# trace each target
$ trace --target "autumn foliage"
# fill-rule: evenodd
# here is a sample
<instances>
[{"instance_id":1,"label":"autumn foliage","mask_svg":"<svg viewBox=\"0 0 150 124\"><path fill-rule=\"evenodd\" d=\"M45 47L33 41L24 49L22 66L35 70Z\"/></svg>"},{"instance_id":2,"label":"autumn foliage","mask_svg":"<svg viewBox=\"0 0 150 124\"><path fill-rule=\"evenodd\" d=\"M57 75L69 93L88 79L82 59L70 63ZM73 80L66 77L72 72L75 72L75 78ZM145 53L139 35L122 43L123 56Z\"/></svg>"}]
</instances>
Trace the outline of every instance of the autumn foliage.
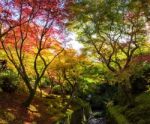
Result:
<instances>
[{"instance_id":1,"label":"autumn foliage","mask_svg":"<svg viewBox=\"0 0 150 124\"><path fill-rule=\"evenodd\" d=\"M62 46L60 41L64 41L65 37L65 24L68 17L68 13L67 8L72 1L40 0L11 0L7 1L3 0L0 3L0 35L1 47L5 52L8 58L14 66L24 81L29 91L30 96L29 97L24 104L24 106L29 106L36 92L39 83L47 68L51 63L63 50ZM35 77L34 82L31 83L31 76L28 70L28 66L27 62L29 61L29 54L31 54L30 58L32 59L31 63L30 63L32 71Z\"/></svg>"}]
</instances>

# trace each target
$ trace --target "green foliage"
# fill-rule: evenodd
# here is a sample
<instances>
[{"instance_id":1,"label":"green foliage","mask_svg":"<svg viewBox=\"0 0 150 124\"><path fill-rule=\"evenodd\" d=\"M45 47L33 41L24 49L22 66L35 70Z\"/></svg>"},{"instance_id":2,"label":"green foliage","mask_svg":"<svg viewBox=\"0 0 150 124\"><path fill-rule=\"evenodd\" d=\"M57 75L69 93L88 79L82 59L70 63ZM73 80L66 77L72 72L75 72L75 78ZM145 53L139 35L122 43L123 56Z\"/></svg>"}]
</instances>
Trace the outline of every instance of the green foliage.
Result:
<instances>
[{"instance_id":1,"label":"green foliage","mask_svg":"<svg viewBox=\"0 0 150 124\"><path fill-rule=\"evenodd\" d=\"M126 117L122 114L121 115L120 108L117 106L113 107L115 106L109 106L108 109L108 113L110 117L112 120L109 122L111 123L109 124L114 123L111 121L113 120L115 124L116 123L117 124L130 124Z\"/></svg>"},{"instance_id":2,"label":"green foliage","mask_svg":"<svg viewBox=\"0 0 150 124\"><path fill-rule=\"evenodd\" d=\"M0 73L0 86L3 91L6 92L10 93L13 92L17 89L18 85L18 75L17 77L16 73L11 70L7 70L5 71Z\"/></svg>"},{"instance_id":3,"label":"green foliage","mask_svg":"<svg viewBox=\"0 0 150 124\"><path fill-rule=\"evenodd\" d=\"M150 64L148 63L136 63L132 62L132 66L131 64L124 72L120 73L116 76L116 74L110 72L106 72L105 75L107 78L105 79L109 81L108 82L113 84L117 86L118 87L118 91L116 92L116 96L115 101L119 102L119 104L124 105L122 104L127 104L134 96L132 95L136 95L145 91L148 90L148 86L149 84L148 82L150 78L149 73L149 68Z\"/></svg>"},{"instance_id":4,"label":"green foliage","mask_svg":"<svg viewBox=\"0 0 150 124\"><path fill-rule=\"evenodd\" d=\"M109 0L108 1L102 0L96 0L96 3L91 0L84 0L76 4L75 7L77 8L73 10L76 16L77 17L73 18L71 29L77 32L79 40L80 41L85 44L86 47L85 50L88 56L90 55L91 56L99 62L104 63L107 68L112 72L117 72L124 71L127 67L133 56L135 52L139 47L141 42L143 43L145 40L145 30L144 32L143 28L145 25L145 20L141 16L142 11L131 1Z\"/></svg>"},{"instance_id":5,"label":"green foliage","mask_svg":"<svg viewBox=\"0 0 150 124\"><path fill-rule=\"evenodd\" d=\"M146 82L150 83L150 63L146 62L144 63L143 64L143 77L148 81Z\"/></svg>"},{"instance_id":6,"label":"green foliage","mask_svg":"<svg viewBox=\"0 0 150 124\"><path fill-rule=\"evenodd\" d=\"M150 106L148 105L137 105L136 107L126 111L125 114L127 118L129 118L130 121L134 124L134 123L139 124L146 124L150 123L150 119L149 118L150 114L149 111L146 111L150 109Z\"/></svg>"},{"instance_id":7,"label":"green foliage","mask_svg":"<svg viewBox=\"0 0 150 124\"><path fill-rule=\"evenodd\" d=\"M67 26L78 35L78 40L82 42L85 46L78 55L75 50L66 48L64 51L57 55L58 49L49 48L44 53L44 49L39 49L37 56L34 54L32 55L27 53L20 57L19 62L14 53L9 55L12 60L14 55L14 64L17 70L24 81L27 89L36 92L36 88L38 85L41 90L48 87L55 95L58 94L62 97L50 96L46 98L50 99L46 102L48 114L52 116L60 113L60 116L64 118L68 111L68 116L76 108L72 108L72 103L77 105L76 109L81 107L86 108L90 108L86 102L89 102L92 108L97 110L101 109L105 110L108 104L114 105L118 104L118 106L108 106L108 112L111 118L118 124L129 124L127 117L131 123L142 124L150 123L149 117L150 113L146 110L150 109L150 99L149 94L143 94L137 97L136 96L142 93L147 90L148 83L150 83L150 64L146 62L138 64L134 61L135 54L136 55L149 52L148 43L145 43L146 35L144 28L146 22L143 14L147 14L147 10L142 7L142 3L138 0L95 0L80 0L75 5L70 8L74 16ZM2 90L10 93L15 91L18 86L18 76L11 70L7 70L0 73L0 90ZM68 105L68 109L65 114L60 112L66 106L68 101L70 102L67 98L62 98L67 94L72 95L70 105ZM128 104L136 97L134 106L129 110ZM95 113L94 117L100 117L103 113ZM7 113L10 119L14 117L9 113ZM45 38L42 36L41 44ZM15 53L10 47L10 52ZM48 67L47 74L44 73ZM31 55L33 59L29 59ZM51 62L48 64L48 59ZM55 55L53 59L51 57ZM36 50L34 50L35 54Z\"/></svg>"},{"instance_id":8,"label":"green foliage","mask_svg":"<svg viewBox=\"0 0 150 124\"><path fill-rule=\"evenodd\" d=\"M127 119L129 123L130 121L130 124L149 124L150 122L149 115L150 117L150 112L148 111L150 108L150 93L148 92L144 93L143 93L139 95L135 98L135 103L134 107L130 108L129 108L126 106L108 106L108 113L112 120L116 121L117 123L118 124L127 124L125 123L129 124L127 122Z\"/></svg>"},{"instance_id":9,"label":"green foliage","mask_svg":"<svg viewBox=\"0 0 150 124\"><path fill-rule=\"evenodd\" d=\"M135 100L136 103L134 107L130 108L128 108L122 109L122 113L126 116L131 123L136 124L149 124L150 122L149 115L150 117L150 112L148 111L150 108L150 94L148 91L147 93L143 93L136 97ZM124 108L122 107L120 106L120 108Z\"/></svg>"},{"instance_id":10,"label":"green foliage","mask_svg":"<svg viewBox=\"0 0 150 124\"><path fill-rule=\"evenodd\" d=\"M51 82L52 82L48 77L44 76L45 77L41 78L41 82L39 83L39 87L46 87L51 86Z\"/></svg>"},{"instance_id":11,"label":"green foliage","mask_svg":"<svg viewBox=\"0 0 150 124\"><path fill-rule=\"evenodd\" d=\"M97 0L94 2L91 0L84 0L79 2L72 8L74 11L75 17L71 23L71 27L70 28L78 34L78 40L82 42L86 47L83 51L85 55L92 57L93 62L103 64L107 70L103 69L102 74L98 69L94 68L88 71L88 73L95 76L95 80L98 79L100 83L102 82L106 82L113 85L117 87L116 99L123 104L132 104L133 94L131 93L140 93L146 90L146 83L147 83L143 77L144 75L143 69L144 67L139 64L134 64L131 59L134 58L134 55L139 48L145 43L146 39L146 35L144 27L146 22L143 15L142 17L143 10L139 9L141 2L137 1L131 1L109 0L108 1L102 0ZM80 85L79 94L84 97L91 93L95 95L96 91L91 84L96 82L85 76ZM92 103L100 103L100 101L105 101L109 101L114 96L108 97L109 91L100 95L105 96L100 100L98 96L94 96L95 101ZM110 91L113 92L112 88ZM98 87L97 85L94 87Z\"/></svg>"},{"instance_id":12,"label":"green foliage","mask_svg":"<svg viewBox=\"0 0 150 124\"><path fill-rule=\"evenodd\" d=\"M80 90L78 92L78 96L84 100L89 102L93 110L104 110L105 112L106 105L108 102L114 100L114 97L117 91L117 87L113 85L111 85L107 83L97 84L91 83L87 89L83 92Z\"/></svg>"},{"instance_id":13,"label":"green foliage","mask_svg":"<svg viewBox=\"0 0 150 124\"><path fill-rule=\"evenodd\" d=\"M143 93L141 94L136 97L135 101L140 104L149 104L150 102L150 92L148 91L149 92Z\"/></svg>"},{"instance_id":14,"label":"green foliage","mask_svg":"<svg viewBox=\"0 0 150 124\"><path fill-rule=\"evenodd\" d=\"M131 69L133 70L131 73L130 80L132 89L132 93L137 94L141 93L142 92L147 90L148 88L149 81L150 77L149 73L150 74L149 68L150 70L150 64L145 62L143 63L137 64L134 66L131 67L135 69Z\"/></svg>"},{"instance_id":15,"label":"green foliage","mask_svg":"<svg viewBox=\"0 0 150 124\"><path fill-rule=\"evenodd\" d=\"M59 85L55 85L52 90L53 90L53 93L58 94L62 94L62 87Z\"/></svg>"}]
</instances>

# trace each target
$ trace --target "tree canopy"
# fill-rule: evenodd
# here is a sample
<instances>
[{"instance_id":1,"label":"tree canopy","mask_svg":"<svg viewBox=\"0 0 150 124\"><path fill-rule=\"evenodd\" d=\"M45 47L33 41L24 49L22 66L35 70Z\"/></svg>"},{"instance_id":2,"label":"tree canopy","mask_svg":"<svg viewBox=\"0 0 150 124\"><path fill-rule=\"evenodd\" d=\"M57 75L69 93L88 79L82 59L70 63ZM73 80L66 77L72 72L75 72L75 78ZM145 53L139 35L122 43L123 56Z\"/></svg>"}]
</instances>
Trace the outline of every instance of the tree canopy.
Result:
<instances>
[{"instance_id":1,"label":"tree canopy","mask_svg":"<svg viewBox=\"0 0 150 124\"><path fill-rule=\"evenodd\" d=\"M150 113L146 111L150 108L150 101L149 97L150 93L150 34L150 4L149 0L65 0L0 0L0 88L0 123L5 123L4 120L8 120L8 123L28 123L28 121L32 123L49 123L81 124L102 123L133 124L148 124ZM75 50L79 46L75 44L80 44L84 47Z\"/></svg>"}]
</instances>

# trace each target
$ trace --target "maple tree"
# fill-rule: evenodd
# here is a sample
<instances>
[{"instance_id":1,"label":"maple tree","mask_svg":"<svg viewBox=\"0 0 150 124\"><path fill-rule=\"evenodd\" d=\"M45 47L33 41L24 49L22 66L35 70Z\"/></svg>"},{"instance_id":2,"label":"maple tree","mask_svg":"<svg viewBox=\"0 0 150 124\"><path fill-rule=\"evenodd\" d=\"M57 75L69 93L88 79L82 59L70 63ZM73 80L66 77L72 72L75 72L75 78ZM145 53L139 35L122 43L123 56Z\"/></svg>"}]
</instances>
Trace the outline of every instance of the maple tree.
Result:
<instances>
[{"instance_id":1,"label":"maple tree","mask_svg":"<svg viewBox=\"0 0 150 124\"><path fill-rule=\"evenodd\" d=\"M71 29L74 28L79 35L79 41L80 41L86 45L86 49L89 48L87 51L91 51L92 54L93 52L100 63L104 63L107 68L112 72L119 73L125 71L127 67L128 68L133 56L134 56L135 51L139 48L141 43L145 41L145 38L146 32L144 28L146 22L144 18L143 16L142 18L143 11L139 8L135 7L136 5L133 1L129 2L120 1L116 0L115 2L110 0L106 2L102 0L98 0L97 3L94 3L90 0L87 1L82 1L75 5L72 9L76 15L76 19L72 20L72 24L70 21L71 27L70 25Z\"/></svg>"},{"instance_id":2,"label":"maple tree","mask_svg":"<svg viewBox=\"0 0 150 124\"><path fill-rule=\"evenodd\" d=\"M83 72L83 70L82 63L86 63L87 59L84 55L78 55L74 49L67 49L63 51L53 62L51 67L47 69L48 75L49 77L53 82L52 86L53 85L60 85L62 89L63 94L67 93L66 92L65 90L67 90L69 93L71 97L75 95L76 92L79 87L80 79Z\"/></svg>"},{"instance_id":3,"label":"maple tree","mask_svg":"<svg viewBox=\"0 0 150 124\"><path fill-rule=\"evenodd\" d=\"M68 24L71 30L76 31L78 35L78 40L82 42L85 46L85 52L89 55L93 56L94 60L104 65L113 76L116 84L120 83L119 87L124 90L129 102L132 104L132 99L130 85L128 79L120 80L121 75L124 75L127 70L130 69L130 64L136 52L146 40L146 35L145 24L147 21L144 13L140 6L139 1L133 1L107 0L109 1L101 0L97 0L97 2L93 2L92 0L88 0L86 1L84 0L77 3L71 8L72 12L76 15L74 19Z\"/></svg>"},{"instance_id":4,"label":"maple tree","mask_svg":"<svg viewBox=\"0 0 150 124\"><path fill-rule=\"evenodd\" d=\"M3 0L0 3L0 36L1 46L5 52L8 58L14 66L24 81L29 91L29 96L23 104L26 107L28 107L32 101L34 97L39 83L47 68L58 55L62 52L64 48L62 48L61 43L56 40L64 37L63 31L64 29L64 25L68 15L67 12L67 7L71 1L41 0L11 0L7 1ZM27 70L27 66L28 64L27 60L28 58L28 54L32 55L32 64L34 71L35 76L34 77L34 82L31 81L31 77Z\"/></svg>"}]
</instances>

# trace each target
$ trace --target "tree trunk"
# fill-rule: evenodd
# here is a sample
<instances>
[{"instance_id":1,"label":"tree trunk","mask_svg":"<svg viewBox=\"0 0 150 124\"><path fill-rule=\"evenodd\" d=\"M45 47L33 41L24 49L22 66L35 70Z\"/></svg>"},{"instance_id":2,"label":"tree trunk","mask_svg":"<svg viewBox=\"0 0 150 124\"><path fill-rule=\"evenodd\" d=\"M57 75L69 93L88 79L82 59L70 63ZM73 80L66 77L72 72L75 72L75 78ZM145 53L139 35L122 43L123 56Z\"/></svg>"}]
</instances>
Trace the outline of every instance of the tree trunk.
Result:
<instances>
[{"instance_id":1,"label":"tree trunk","mask_svg":"<svg viewBox=\"0 0 150 124\"><path fill-rule=\"evenodd\" d=\"M23 105L22 103L23 107L27 107L25 108L29 107L35 95L36 90L32 90L28 93L30 93L28 97L23 103Z\"/></svg>"}]
</instances>

